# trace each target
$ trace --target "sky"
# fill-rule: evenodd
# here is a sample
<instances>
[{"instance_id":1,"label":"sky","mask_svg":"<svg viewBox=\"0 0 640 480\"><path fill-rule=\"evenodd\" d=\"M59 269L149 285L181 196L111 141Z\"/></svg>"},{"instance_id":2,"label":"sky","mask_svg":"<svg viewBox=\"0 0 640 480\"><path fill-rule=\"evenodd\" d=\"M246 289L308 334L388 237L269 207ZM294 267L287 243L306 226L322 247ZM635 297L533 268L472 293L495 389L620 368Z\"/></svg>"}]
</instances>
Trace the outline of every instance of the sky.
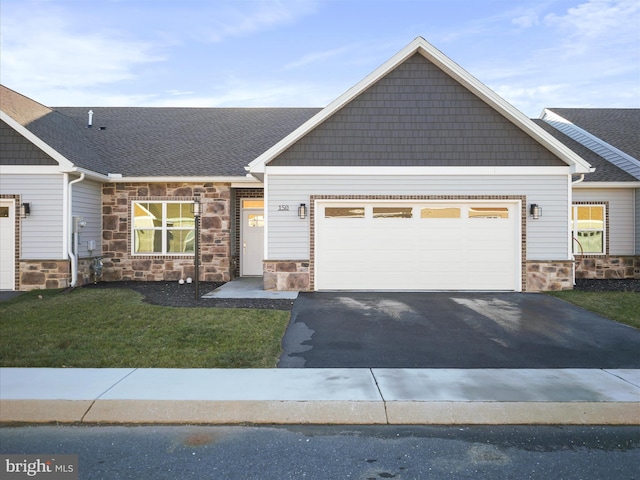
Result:
<instances>
[{"instance_id":1,"label":"sky","mask_svg":"<svg viewBox=\"0 0 640 480\"><path fill-rule=\"evenodd\" d=\"M267 107L323 107L342 94L420 35L526 115L537 118L545 107L583 107L640 108L640 0L99 0L0 0L0 83L48 106Z\"/></svg>"}]
</instances>

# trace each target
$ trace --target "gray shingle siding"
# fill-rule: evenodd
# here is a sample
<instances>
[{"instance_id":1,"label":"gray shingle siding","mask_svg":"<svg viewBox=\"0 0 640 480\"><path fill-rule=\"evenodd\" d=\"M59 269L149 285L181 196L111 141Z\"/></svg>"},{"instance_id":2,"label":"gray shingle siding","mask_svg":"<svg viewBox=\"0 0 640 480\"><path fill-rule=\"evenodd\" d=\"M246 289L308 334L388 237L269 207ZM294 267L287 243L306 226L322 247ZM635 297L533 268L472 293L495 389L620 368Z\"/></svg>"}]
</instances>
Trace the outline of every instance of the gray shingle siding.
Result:
<instances>
[{"instance_id":1,"label":"gray shingle siding","mask_svg":"<svg viewBox=\"0 0 640 480\"><path fill-rule=\"evenodd\" d=\"M0 122L0 165L59 165L56 161L18 133L11 127L4 122Z\"/></svg>"},{"instance_id":2,"label":"gray shingle siding","mask_svg":"<svg viewBox=\"0 0 640 480\"><path fill-rule=\"evenodd\" d=\"M270 163L275 166L420 166L565 166L563 162L479 98L420 55L416 54L358 96Z\"/></svg>"}]
</instances>

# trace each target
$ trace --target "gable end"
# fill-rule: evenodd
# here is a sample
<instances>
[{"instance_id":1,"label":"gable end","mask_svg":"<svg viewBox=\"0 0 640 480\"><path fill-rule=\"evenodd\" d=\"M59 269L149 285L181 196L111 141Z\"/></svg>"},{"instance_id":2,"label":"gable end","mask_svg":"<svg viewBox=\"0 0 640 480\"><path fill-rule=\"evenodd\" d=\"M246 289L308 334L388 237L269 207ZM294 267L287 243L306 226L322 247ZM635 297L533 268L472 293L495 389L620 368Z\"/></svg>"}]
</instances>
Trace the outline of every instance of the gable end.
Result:
<instances>
[{"instance_id":1,"label":"gable end","mask_svg":"<svg viewBox=\"0 0 640 480\"><path fill-rule=\"evenodd\" d=\"M41 166L45 165L49 166L52 165L57 166L58 162L16 131L5 122L1 120L0 125L0 165L8 166L9 165L34 165Z\"/></svg>"},{"instance_id":2,"label":"gable end","mask_svg":"<svg viewBox=\"0 0 640 480\"><path fill-rule=\"evenodd\" d=\"M270 162L274 166L567 166L564 162L481 99L421 55L416 53L356 97Z\"/></svg>"}]
</instances>

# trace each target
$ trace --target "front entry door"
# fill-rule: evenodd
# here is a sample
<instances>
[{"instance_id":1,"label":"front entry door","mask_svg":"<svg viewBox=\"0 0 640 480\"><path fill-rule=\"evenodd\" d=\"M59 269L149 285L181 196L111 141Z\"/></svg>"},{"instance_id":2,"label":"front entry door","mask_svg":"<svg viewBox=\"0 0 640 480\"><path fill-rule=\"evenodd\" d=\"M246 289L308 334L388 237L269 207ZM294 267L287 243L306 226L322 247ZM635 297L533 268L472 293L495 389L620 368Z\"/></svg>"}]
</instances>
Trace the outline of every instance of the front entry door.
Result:
<instances>
[{"instance_id":1,"label":"front entry door","mask_svg":"<svg viewBox=\"0 0 640 480\"><path fill-rule=\"evenodd\" d=\"M242 201L242 214L240 254L241 260L241 276L263 276L264 242L264 203L262 199L249 199Z\"/></svg>"}]
</instances>

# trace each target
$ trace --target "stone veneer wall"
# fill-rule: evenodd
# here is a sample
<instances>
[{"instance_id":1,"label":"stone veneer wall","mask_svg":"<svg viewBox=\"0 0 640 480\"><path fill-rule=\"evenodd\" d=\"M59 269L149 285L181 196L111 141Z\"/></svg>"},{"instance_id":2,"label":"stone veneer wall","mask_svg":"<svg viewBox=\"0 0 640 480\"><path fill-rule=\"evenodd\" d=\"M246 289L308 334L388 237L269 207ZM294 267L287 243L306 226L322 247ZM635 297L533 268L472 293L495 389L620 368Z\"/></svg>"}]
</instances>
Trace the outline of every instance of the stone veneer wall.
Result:
<instances>
[{"instance_id":1,"label":"stone veneer wall","mask_svg":"<svg viewBox=\"0 0 640 480\"><path fill-rule=\"evenodd\" d=\"M526 288L526 292L533 292L567 290L573 289L573 284L572 261L527 261L526 266L526 277L527 281Z\"/></svg>"},{"instance_id":2,"label":"stone veneer wall","mask_svg":"<svg viewBox=\"0 0 640 480\"><path fill-rule=\"evenodd\" d=\"M20 260L20 290L25 291L40 289L48 289L65 288L69 286L71 282L71 269L69 260Z\"/></svg>"},{"instance_id":3,"label":"stone veneer wall","mask_svg":"<svg viewBox=\"0 0 640 480\"><path fill-rule=\"evenodd\" d=\"M70 260L20 260L20 290L27 291L41 289L49 289L66 288L71 285L72 276ZM91 269L93 262L93 258L81 258L78 262L78 271L77 286L85 285L94 281L93 273Z\"/></svg>"},{"instance_id":4,"label":"stone veneer wall","mask_svg":"<svg viewBox=\"0 0 640 480\"><path fill-rule=\"evenodd\" d=\"M193 201L194 197L198 196L202 205L200 241L201 262L200 267L200 280L214 282L230 280L230 205L231 188L229 183L119 183L103 185L102 195L103 221L103 280L108 281L130 280L149 281L175 281L181 278L194 277L194 255L131 255L131 202L136 201Z\"/></svg>"},{"instance_id":5,"label":"stone veneer wall","mask_svg":"<svg viewBox=\"0 0 640 480\"><path fill-rule=\"evenodd\" d=\"M309 267L310 263L308 260L274 261L265 260L263 264L263 282L264 290L295 291L310 291L310 271Z\"/></svg>"},{"instance_id":6,"label":"stone veneer wall","mask_svg":"<svg viewBox=\"0 0 640 480\"><path fill-rule=\"evenodd\" d=\"M606 256L584 256L576 263L576 278L585 279L640 279L640 256Z\"/></svg>"}]
</instances>

